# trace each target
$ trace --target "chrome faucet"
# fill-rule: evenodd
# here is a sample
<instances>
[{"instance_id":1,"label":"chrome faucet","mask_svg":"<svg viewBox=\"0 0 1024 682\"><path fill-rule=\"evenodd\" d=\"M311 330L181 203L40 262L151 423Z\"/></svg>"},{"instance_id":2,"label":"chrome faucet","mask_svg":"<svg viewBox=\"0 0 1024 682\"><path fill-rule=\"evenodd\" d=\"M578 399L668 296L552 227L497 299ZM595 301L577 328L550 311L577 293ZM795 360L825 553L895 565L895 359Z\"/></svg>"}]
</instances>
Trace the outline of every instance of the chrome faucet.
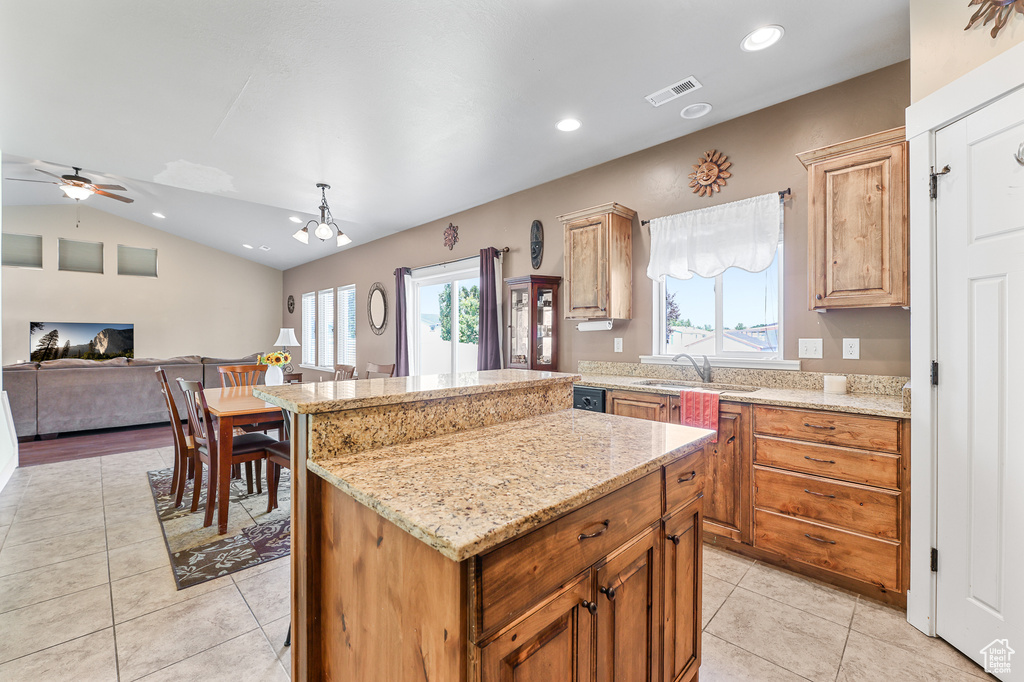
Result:
<instances>
[{"instance_id":1,"label":"chrome faucet","mask_svg":"<svg viewBox=\"0 0 1024 682\"><path fill-rule=\"evenodd\" d=\"M689 360L700 377L703 383L709 383L711 380L711 366L707 356L703 354L703 367L699 366L693 356L685 353L681 353L676 355L672 358L672 362L676 362L681 358L685 357Z\"/></svg>"}]
</instances>

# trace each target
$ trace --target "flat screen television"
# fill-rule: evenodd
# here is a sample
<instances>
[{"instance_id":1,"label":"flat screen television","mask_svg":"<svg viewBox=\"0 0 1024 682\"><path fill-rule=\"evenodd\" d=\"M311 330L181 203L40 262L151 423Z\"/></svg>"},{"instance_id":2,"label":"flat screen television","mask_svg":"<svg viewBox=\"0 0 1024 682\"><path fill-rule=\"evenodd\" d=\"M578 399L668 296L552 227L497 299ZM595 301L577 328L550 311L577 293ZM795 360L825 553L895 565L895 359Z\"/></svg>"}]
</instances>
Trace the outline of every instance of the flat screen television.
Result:
<instances>
[{"instance_id":1,"label":"flat screen television","mask_svg":"<svg viewBox=\"0 0 1024 682\"><path fill-rule=\"evenodd\" d=\"M30 360L36 362L68 358L102 360L120 357L134 358L134 324L70 323L30 322Z\"/></svg>"}]
</instances>

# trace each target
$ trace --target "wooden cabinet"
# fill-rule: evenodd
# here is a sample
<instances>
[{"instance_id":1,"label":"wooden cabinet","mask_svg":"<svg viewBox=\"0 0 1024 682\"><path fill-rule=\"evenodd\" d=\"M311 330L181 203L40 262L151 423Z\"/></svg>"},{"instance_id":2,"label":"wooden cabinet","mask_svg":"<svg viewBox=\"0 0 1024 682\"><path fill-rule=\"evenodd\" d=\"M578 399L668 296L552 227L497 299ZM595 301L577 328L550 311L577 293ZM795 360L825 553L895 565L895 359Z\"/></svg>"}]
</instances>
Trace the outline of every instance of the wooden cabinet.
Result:
<instances>
[{"instance_id":1,"label":"wooden cabinet","mask_svg":"<svg viewBox=\"0 0 1024 682\"><path fill-rule=\"evenodd\" d=\"M664 630L663 677L664 682L678 682L695 679L700 663L702 609L700 576L702 568L701 506L699 501L673 511L665 519L663 617Z\"/></svg>"},{"instance_id":2,"label":"wooden cabinet","mask_svg":"<svg viewBox=\"0 0 1024 682\"><path fill-rule=\"evenodd\" d=\"M566 282L566 319L631 319L632 283L631 250L632 224L637 213L617 203L610 203L559 216L564 228L564 275Z\"/></svg>"},{"instance_id":3,"label":"wooden cabinet","mask_svg":"<svg viewBox=\"0 0 1024 682\"><path fill-rule=\"evenodd\" d=\"M809 307L813 310L844 308L906 306L909 302L908 264L909 260L907 152L904 127L802 153L797 156L808 170L809 223Z\"/></svg>"},{"instance_id":4,"label":"wooden cabinet","mask_svg":"<svg viewBox=\"0 0 1024 682\"><path fill-rule=\"evenodd\" d=\"M545 371L557 371L557 332L560 277L529 275L504 280L509 289L510 311L509 320L510 336L509 367Z\"/></svg>"},{"instance_id":5,"label":"wooden cabinet","mask_svg":"<svg viewBox=\"0 0 1024 682\"><path fill-rule=\"evenodd\" d=\"M671 397L633 391L626 391L608 390L605 397L606 413L668 423L670 411L669 406Z\"/></svg>"}]
</instances>

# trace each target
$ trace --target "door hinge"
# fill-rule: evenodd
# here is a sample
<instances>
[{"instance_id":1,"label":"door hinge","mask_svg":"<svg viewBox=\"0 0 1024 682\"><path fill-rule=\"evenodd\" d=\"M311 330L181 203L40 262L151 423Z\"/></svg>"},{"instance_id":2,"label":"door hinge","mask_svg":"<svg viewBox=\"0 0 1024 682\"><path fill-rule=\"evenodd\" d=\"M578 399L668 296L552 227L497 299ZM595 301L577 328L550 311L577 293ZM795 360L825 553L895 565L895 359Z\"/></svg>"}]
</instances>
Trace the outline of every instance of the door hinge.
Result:
<instances>
[{"instance_id":1,"label":"door hinge","mask_svg":"<svg viewBox=\"0 0 1024 682\"><path fill-rule=\"evenodd\" d=\"M938 568L938 550L935 548L931 548L930 567L932 572L937 572Z\"/></svg>"},{"instance_id":2,"label":"door hinge","mask_svg":"<svg viewBox=\"0 0 1024 682\"><path fill-rule=\"evenodd\" d=\"M940 171L936 171L934 166L931 167L930 178L930 188L929 195L931 199L937 199L937 186L938 177L947 174L951 172L951 168L948 164Z\"/></svg>"},{"instance_id":3,"label":"door hinge","mask_svg":"<svg viewBox=\"0 0 1024 682\"><path fill-rule=\"evenodd\" d=\"M931 366L931 385L937 386L939 382L939 365L937 361L932 361Z\"/></svg>"}]
</instances>

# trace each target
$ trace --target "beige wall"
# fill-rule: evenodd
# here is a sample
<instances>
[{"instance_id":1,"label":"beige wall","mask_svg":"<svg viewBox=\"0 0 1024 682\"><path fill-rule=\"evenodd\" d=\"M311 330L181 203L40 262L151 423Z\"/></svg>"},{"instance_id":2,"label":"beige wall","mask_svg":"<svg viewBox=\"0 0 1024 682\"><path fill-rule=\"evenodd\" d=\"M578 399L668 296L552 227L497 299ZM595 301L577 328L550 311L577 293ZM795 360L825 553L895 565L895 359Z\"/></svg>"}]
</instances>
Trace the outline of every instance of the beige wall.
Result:
<instances>
[{"instance_id":1,"label":"beige wall","mask_svg":"<svg viewBox=\"0 0 1024 682\"><path fill-rule=\"evenodd\" d=\"M81 209L81 226L76 229L76 208L72 206L3 206L3 232L43 235L43 270L2 268L2 358L4 365L29 359L29 321L60 322L134 323L135 327L135 356L164 358L187 354L229 358L271 349L278 333L282 272L83 205ZM59 237L104 243L104 274L57 271L57 241ZM158 278L117 276L117 244L158 249Z\"/></svg>"},{"instance_id":2,"label":"beige wall","mask_svg":"<svg viewBox=\"0 0 1024 682\"><path fill-rule=\"evenodd\" d=\"M504 276L530 274L529 229L534 218L543 221L546 239L543 265L536 273L563 276L563 233L556 216L613 200L637 211L643 220L792 187L794 195L785 210L785 358L796 358L797 337L823 337L824 359L803 361L804 370L908 375L909 371L909 312L901 309L837 311L821 314L807 311L807 175L795 153L902 125L910 93L909 64L905 62L775 106L380 240L284 272L284 295L296 296L296 313L283 315L283 324L300 329L301 293L355 282L358 291L357 354L360 367L368 361L393 362L395 341L393 315L383 336L374 336L367 325L365 303L369 286L375 281L384 282L393 309L395 287L392 272L398 266L414 267L476 254L483 246L512 247L505 259ZM648 229L634 223L633 320L616 322L612 332L580 332L564 320L560 326L560 368L573 371L579 359L635 362L652 350L652 286L645 273L650 247ZM687 186L687 174L702 151L715 148L728 155L734 164L728 186L711 200L695 196ZM861 361L841 360L841 338L861 338ZM442 244L442 230L451 222L459 226L460 241L450 253ZM613 353L613 337L624 338L624 353Z\"/></svg>"},{"instance_id":3,"label":"beige wall","mask_svg":"<svg viewBox=\"0 0 1024 682\"><path fill-rule=\"evenodd\" d=\"M964 30L977 7L968 7L968 0L910 0L911 51L911 95L914 103L1024 40L1024 16L1014 13L995 39L990 36L991 23L987 26L976 24L968 31Z\"/></svg>"}]
</instances>

